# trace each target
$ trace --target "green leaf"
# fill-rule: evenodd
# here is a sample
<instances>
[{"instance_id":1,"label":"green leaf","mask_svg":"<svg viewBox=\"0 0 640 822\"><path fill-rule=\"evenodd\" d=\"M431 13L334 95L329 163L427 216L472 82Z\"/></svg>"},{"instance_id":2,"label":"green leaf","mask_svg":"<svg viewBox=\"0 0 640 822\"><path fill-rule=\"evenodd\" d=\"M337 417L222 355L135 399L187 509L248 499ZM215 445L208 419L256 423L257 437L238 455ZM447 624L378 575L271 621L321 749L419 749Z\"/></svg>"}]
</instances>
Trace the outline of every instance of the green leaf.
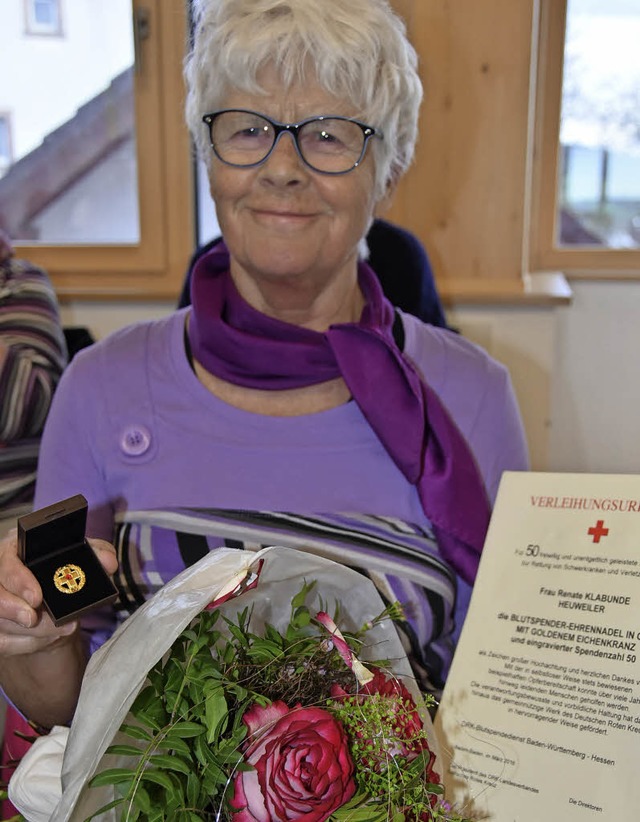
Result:
<instances>
[{"instance_id":1,"label":"green leaf","mask_svg":"<svg viewBox=\"0 0 640 822\"><path fill-rule=\"evenodd\" d=\"M228 623L229 630L233 636L237 641L240 645L240 647L247 647L249 643L247 635L236 625L232 623Z\"/></svg>"},{"instance_id":2,"label":"green leaf","mask_svg":"<svg viewBox=\"0 0 640 822\"><path fill-rule=\"evenodd\" d=\"M162 730L163 722L150 713L145 710L139 710L134 715L140 722L156 731Z\"/></svg>"},{"instance_id":3,"label":"green leaf","mask_svg":"<svg viewBox=\"0 0 640 822\"><path fill-rule=\"evenodd\" d=\"M112 809L123 803L125 799L119 798L112 801L98 809L98 810L85 820L83 822L91 822L92 819L98 818L103 814ZM18 817L21 819L23 817Z\"/></svg>"},{"instance_id":4,"label":"green leaf","mask_svg":"<svg viewBox=\"0 0 640 822\"><path fill-rule=\"evenodd\" d=\"M196 807L199 799L201 786L199 778L192 772L188 774L187 783L187 802L190 807Z\"/></svg>"},{"instance_id":5,"label":"green leaf","mask_svg":"<svg viewBox=\"0 0 640 822\"><path fill-rule=\"evenodd\" d=\"M282 635L278 632L276 628L270 624L265 624L264 638L276 644L279 648L283 648L283 639Z\"/></svg>"},{"instance_id":6,"label":"green leaf","mask_svg":"<svg viewBox=\"0 0 640 822\"><path fill-rule=\"evenodd\" d=\"M208 795L212 797L221 789L224 789L228 782L228 776L221 768L214 764L209 764L201 774L202 790Z\"/></svg>"},{"instance_id":7,"label":"green leaf","mask_svg":"<svg viewBox=\"0 0 640 822\"><path fill-rule=\"evenodd\" d=\"M190 738L198 736L205 732L205 727L198 723L187 721L179 721L172 725L167 732L166 737L167 740L174 738L172 737L185 738Z\"/></svg>"},{"instance_id":8,"label":"green leaf","mask_svg":"<svg viewBox=\"0 0 640 822\"><path fill-rule=\"evenodd\" d=\"M239 762L236 767L235 770L239 772L249 772L256 769L251 765L249 763L243 762Z\"/></svg>"},{"instance_id":9,"label":"green leaf","mask_svg":"<svg viewBox=\"0 0 640 822\"><path fill-rule=\"evenodd\" d=\"M161 747L174 752L188 756L191 756L191 747L180 737L174 735L167 740L166 735Z\"/></svg>"},{"instance_id":10,"label":"green leaf","mask_svg":"<svg viewBox=\"0 0 640 822\"><path fill-rule=\"evenodd\" d=\"M140 785L138 785L131 800L136 808L147 818L151 812L152 806L150 797L147 791Z\"/></svg>"},{"instance_id":11,"label":"green leaf","mask_svg":"<svg viewBox=\"0 0 640 822\"><path fill-rule=\"evenodd\" d=\"M210 647L211 641L210 637L205 634L198 639L194 644L191 650L191 653L199 653L202 651L206 650Z\"/></svg>"},{"instance_id":12,"label":"green leaf","mask_svg":"<svg viewBox=\"0 0 640 822\"><path fill-rule=\"evenodd\" d=\"M389 808L385 808L377 810L370 806L366 807L353 809L342 808L335 812L330 818L336 822L390 822L390 820L396 822L397 818L395 815L393 817L389 816ZM405 819L402 813L401 820Z\"/></svg>"},{"instance_id":13,"label":"green leaf","mask_svg":"<svg viewBox=\"0 0 640 822\"><path fill-rule=\"evenodd\" d=\"M127 756L141 756L143 752L141 749L135 746L123 744L115 744L107 748L106 754L122 755Z\"/></svg>"},{"instance_id":14,"label":"green leaf","mask_svg":"<svg viewBox=\"0 0 640 822\"><path fill-rule=\"evenodd\" d=\"M195 739L193 745L193 752L198 760L205 768L212 764L218 762L212 750L206 742L204 736L200 736Z\"/></svg>"},{"instance_id":15,"label":"green leaf","mask_svg":"<svg viewBox=\"0 0 640 822\"><path fill-rule=\"evenodd\" d=\"M157 784L169 791L173 793L175 792L175 785L169 776L163 771L149 768L144 770L144 771L141 775L141 781Z\"/></svg>"},{"instance_id":16,"label":"green leaf","mask_svg":"<svg viewBox=\"0 0 640 822\"><path fill-rule=\"evenodd\" d=\"M181 694L172 694L167 697L167 707L172 718L172 719L181 718L185 718L189 715L191 706L184 692L179 693Z\"/></svg>"},{"instance_id":17,"label":"green leaf","mask_svg":"<svg viewBox=\"0 0 640 822\"><path fill-rule=\"evenodd\" d=\"M294 620L296 627L305 628L311 623L312 619L310 612L306 609L299 609L294 616Z\"/></svg>"},{"instance_id":18,"label":"green leaf","mask_svg":"<svg viewBox=\"0 0 640 822\"><path fill-rule=\"evenodd\" d=\"M390 810L386 802L372 802L367 794L358 791L349 802L342 806L331 815L330 819L334 822L389 822L396 817L389 816Z\"/></svg>"},{"instance_id":19,"label":"green leaf","mask_svg":"<svg viewBox=\"0 0 640 822\"><path fill-rule=\"evenodd\" d=\"M90 781L89 785L92 787L96 787L108 785L114 785L133 780L134 776L134 770L123 768L111 768L113 769L108 769L94 776Z\"/></svg>"},{"instance_id":20,"label":"green leaf","mask_svg":"<svg viewBox=\"0 0 640 822\"><path fill-rule=\"evenodd\" d=\"M294 596L292 600L292 611L304 605L308 595L315 586L315 581L313 581L309 584L305 583L299 593Z\"/></svg>"},{"instance_id":21,"label":"green leaf","mask_svg":"<svg viewBox=\"0 0 640 822\"><path fill-rule=\"evenodd\" d=\"M154 754L150 759L150 765L154 768L163 768L179 772L187 775L191 773L191 767L181 759L178 757L165 754Z\"/></svg>"},{"instance_id":22,"label":"green leaf","mask_svg":"<svg viewBox=\"0 0 640 822\"><path fill-rule=\"evenodd\" d=\"M176 785L171 793L168 793L166 799L166 819L177 822L181 819L186 805L184 793L181 787Z\"/></svg>"},{"instance_id":23,"label":"green leaf","mask_svg":"<svg viewBox=\"0 0 640 822\"><path fill-rule=\"evenodd\" d=\"M227 690L234 695L236 699L239 703L243 703L247 699L248 695L248 691L244 687L240 685L234 685L232 684L227 686Z\"/></svg>"},{"instance_id":24,"label":"green leaf","mask_svg":"<svg viewBox=\"0 0 640 822\"><path fill-rule=\"evenodd\" d=\"M249 607L248 606L238 613L236 617L236 623L243 632L245 632L249 621L250 615ZM225 622L229 623L225 617Z\"/></svg>"},{"instance_id":25,"label":"green leaf","mask_svg":"<svg viewBox=\"0 0 640 822\"><path fill-rule=\"evenodd\" d=\"M162 694L164 686L164 677L163 673L156 668L151 668L147 675L147 676L151 685L154 689L157 694Z\"/></svg>"},{"instance_id":26,"label":"green leaf","mask_svg":"<svg viewBox=\"0 0 640 822\"><path fill-rule=\"evenodd\" d=\"M120 728L120 732L135 739L146 741L151 741L152 737L149 733L140 726L123 723Z\"/></svg>"},{"instance_id":27,"label":"green leaf","mask_svg":"<svg viewBox=\"0 0 640 822\"><path fill-rule=\"evenodd\" d=\"M139 692L132 706L132 710L144 709L153 704L157 701L157 695L154 688L148 684Z\"/></svg>"},{"instance_id":28,"label":"green leaf","mask_svg":"<svg viewBox=\"0 0 640 822\"><path fill-rule=\"evenodd\" d=\"M215 740L219 732L224 732L224 727L226 724L227 710L228 712L227 703L222 688L218 687L206 696L205 705L206 706L205 713L207 733L207 742L210 744Z\"/></svg>"}]
</instances>

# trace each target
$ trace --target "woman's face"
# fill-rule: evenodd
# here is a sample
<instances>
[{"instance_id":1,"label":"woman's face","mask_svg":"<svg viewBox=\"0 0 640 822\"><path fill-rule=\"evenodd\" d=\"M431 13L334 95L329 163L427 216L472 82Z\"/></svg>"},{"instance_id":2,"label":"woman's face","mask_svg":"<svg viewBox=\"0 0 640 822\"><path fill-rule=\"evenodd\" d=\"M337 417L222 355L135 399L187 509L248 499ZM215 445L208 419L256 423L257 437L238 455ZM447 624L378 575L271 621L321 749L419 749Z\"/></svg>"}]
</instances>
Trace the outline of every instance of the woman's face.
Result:
<instances>
[{"instance_id":1,"label":"woman's face","mask_svg":"<svg viewBox=\"0 0 640 822\"><path fill-rule=\"evenodd\" d=\"M283 134L269 157L262 165L251 168L230 167L212 156L209 175L212 195L216 203L218 220L232 259L231 270L238 287L247 299L271 286L295 289L297 294L306 288L313 296L346 277L353 284L356 280L358 243L366 232L374 209L374 160L370 145L360 166L346 174L335 176L315 172L304 164L298 155L291 135ZM254 110L280 122L295 123L311 116L333 114L356 116L356 111L344 102L328 94L316 83L295 86L285 93L275 71L266 69L258 79L267 95L233 91L226 95L220 107Z\"/></svg>"}]
</instances>

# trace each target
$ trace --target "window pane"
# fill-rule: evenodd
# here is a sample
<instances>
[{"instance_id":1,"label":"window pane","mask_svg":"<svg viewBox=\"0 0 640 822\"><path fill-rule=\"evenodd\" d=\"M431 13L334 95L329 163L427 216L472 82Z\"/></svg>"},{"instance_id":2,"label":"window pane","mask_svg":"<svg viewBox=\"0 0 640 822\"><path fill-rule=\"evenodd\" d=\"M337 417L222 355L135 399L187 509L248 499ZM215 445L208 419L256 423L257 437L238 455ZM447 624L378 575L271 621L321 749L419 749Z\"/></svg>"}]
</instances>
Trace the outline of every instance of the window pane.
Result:
<instances>
[{"instance_id":1,"label":"window pane","mask_svg":"<svg viewBox=\"0 0 640 822\"><path fill-rule=\"evenodd\" d=\"M7 117L3 115L0 115L0 164L6 163L7 165L10 161L11 153L11 147L9 125L9 121Z\"/></svg>"},{"instance_id":2,"label":"window pane","mask_svg":"<svg viewBox=\"0 0 640 822\"><path fill-rule=\"evenodd\" d=\"M35 22L40 25L52 28L56 28L58 23L57 12L57 2L54 0L34 0L33 9Z\"/></svg>"},{"instance_id":3,"label":"window pane","mask_svg":"<svg viewBox=\"0 0 640 822\"><path fill-rule=\"evenodd\" d=\"M199 246L206 243L220 235L220 228L217 220L215 204L210 194L208 178L206 168L204 162L197 160L196 165L197 229L197 242Z\"/></svg>"},{"instance_id":4,"label":"window pane","mask_svg":"<svg viewBox=\"0 0 640 822\"><path fill-rule=\"evenodd\" d=\"M640 247L640 47L640 3L636 0L568 0L561 128L560 138L562 158L559 181L559 216L557 234L561 245L588 245L619 249Z\"/></svg>"},{"instance_id":5,"label":"window pane","mask_svg":"<svg viewBox=\"0 0 640 822\"><path fill-rule=\"evenodd\" d=\"M139 225L133 80L132 0L78 0L65 4L64 30L58 38L25 37L22 1L0 2L0 30L3 34L3 46L0 50L0 111L11 113L13 161L0 180L0 225L16 240L51 244L138 243ZM33 13L43 13L49 3L34 3ZM57 15L55 5L47 13Z\"/></svg>"},{"instance_id":6,"label":"window pane","mask_svg":"<svg viewBox=\"0 0 640 822\"><path fill-rule=\"evenodd\" d=\"M25 0L24 4L26 19L26 32L31 35L53 35L61 34L60 7L60 0Z\"/></svg>"}]
</instances>

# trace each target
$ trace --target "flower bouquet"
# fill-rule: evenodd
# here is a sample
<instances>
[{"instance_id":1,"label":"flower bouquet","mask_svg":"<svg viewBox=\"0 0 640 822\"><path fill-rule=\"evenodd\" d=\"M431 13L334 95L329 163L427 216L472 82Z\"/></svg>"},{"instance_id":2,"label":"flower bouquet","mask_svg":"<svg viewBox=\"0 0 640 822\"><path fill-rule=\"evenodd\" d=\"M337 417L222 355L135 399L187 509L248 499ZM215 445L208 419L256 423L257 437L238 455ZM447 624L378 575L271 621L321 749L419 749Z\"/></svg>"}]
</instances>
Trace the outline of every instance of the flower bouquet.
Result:
<instances>
[{"instance_id":1,"label":"flower bouquet","mask_svg":"<svg viewBox=\"0 0 640 822\"><path fill-rule=\"evenodd\" d=\"M461 822L462 818L445 803L436 765L436 742L425 703L411 680L408 663L392 623L400 605L384 606L370 580L335 563L288 549L266 549L249 560L245 553L221 549L182 574L138 611L90 663L65 755L62 796L50 820L224 820L228 822L269 822L279 820L395 822ZM205 583L213 568L228 573L211 600L211 586ZM136 645L146 632L146 645Z\"/></svg>"}]
</instances>

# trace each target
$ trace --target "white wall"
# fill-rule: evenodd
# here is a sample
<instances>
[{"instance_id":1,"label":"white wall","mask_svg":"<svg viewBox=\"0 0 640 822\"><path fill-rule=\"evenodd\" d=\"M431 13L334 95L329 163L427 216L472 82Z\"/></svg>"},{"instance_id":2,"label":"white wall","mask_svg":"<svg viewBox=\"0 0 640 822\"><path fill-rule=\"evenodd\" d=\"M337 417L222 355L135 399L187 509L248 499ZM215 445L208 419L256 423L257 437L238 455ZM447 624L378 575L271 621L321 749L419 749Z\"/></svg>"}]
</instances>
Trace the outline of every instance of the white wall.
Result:
<instances>
[{"instance_id":1,"label":"white wall","mask_svg":"<svg viewBox=\"0 0 640 822\"><path fill-rule=\"evenodd\" d=\"M521 407L531 451L532 467L537 470L617 473L640 472L640 377L637 363L640 346L640 283L600 282L573 282L574 299L571 305L554 307L481 307L461 306L449 313L449 320L467 337L480 344L509 367ZM118 304L73 303L62 307L65 324L89 326L98 338L130 322L166 315L173 307L170 303Z\"/></svg>"},{"instance_id":2,"label":"white wall","mask_svg":"<svg viewBox=\"0 0 640 822\"><path fill-rule=\"evenodd\" d=\"M154 319L167 315L174 309L178 296L174 303L160 302L137 302L118 303L82 301L75 301L61 305L61 317L64 326L86 326L96 339L101 339L114 330L136 322Z\"/></svg>"},{"instance_id":3,"label":"white wall","mask_svg":"<svg viewBox=\"0 0 640 822\"><path fill-rule=\"evenodd\" d=\"M573 282L574 304L565 311L558 328L557 357L553 371L551 416L553 421L550 442L550 469L560 471L628 473L640 473L640 368L638 362L640 347L640 282Z\"/></svg>"},{"instance_id":4,"label":"white wall","mask_svg":"<svg viewBox=\"0 0 640 822\"><path fill-rule=\"evenodd\" d=\"M611 473L640 473L640 384L637 354L640 344L640 282L572 281L573 296L571 305L547 309L461 309L454 313L464 334L482 344L509 366L521 406L530 444L533 469L566 472Z\"/></svg>"}]
</instances>

